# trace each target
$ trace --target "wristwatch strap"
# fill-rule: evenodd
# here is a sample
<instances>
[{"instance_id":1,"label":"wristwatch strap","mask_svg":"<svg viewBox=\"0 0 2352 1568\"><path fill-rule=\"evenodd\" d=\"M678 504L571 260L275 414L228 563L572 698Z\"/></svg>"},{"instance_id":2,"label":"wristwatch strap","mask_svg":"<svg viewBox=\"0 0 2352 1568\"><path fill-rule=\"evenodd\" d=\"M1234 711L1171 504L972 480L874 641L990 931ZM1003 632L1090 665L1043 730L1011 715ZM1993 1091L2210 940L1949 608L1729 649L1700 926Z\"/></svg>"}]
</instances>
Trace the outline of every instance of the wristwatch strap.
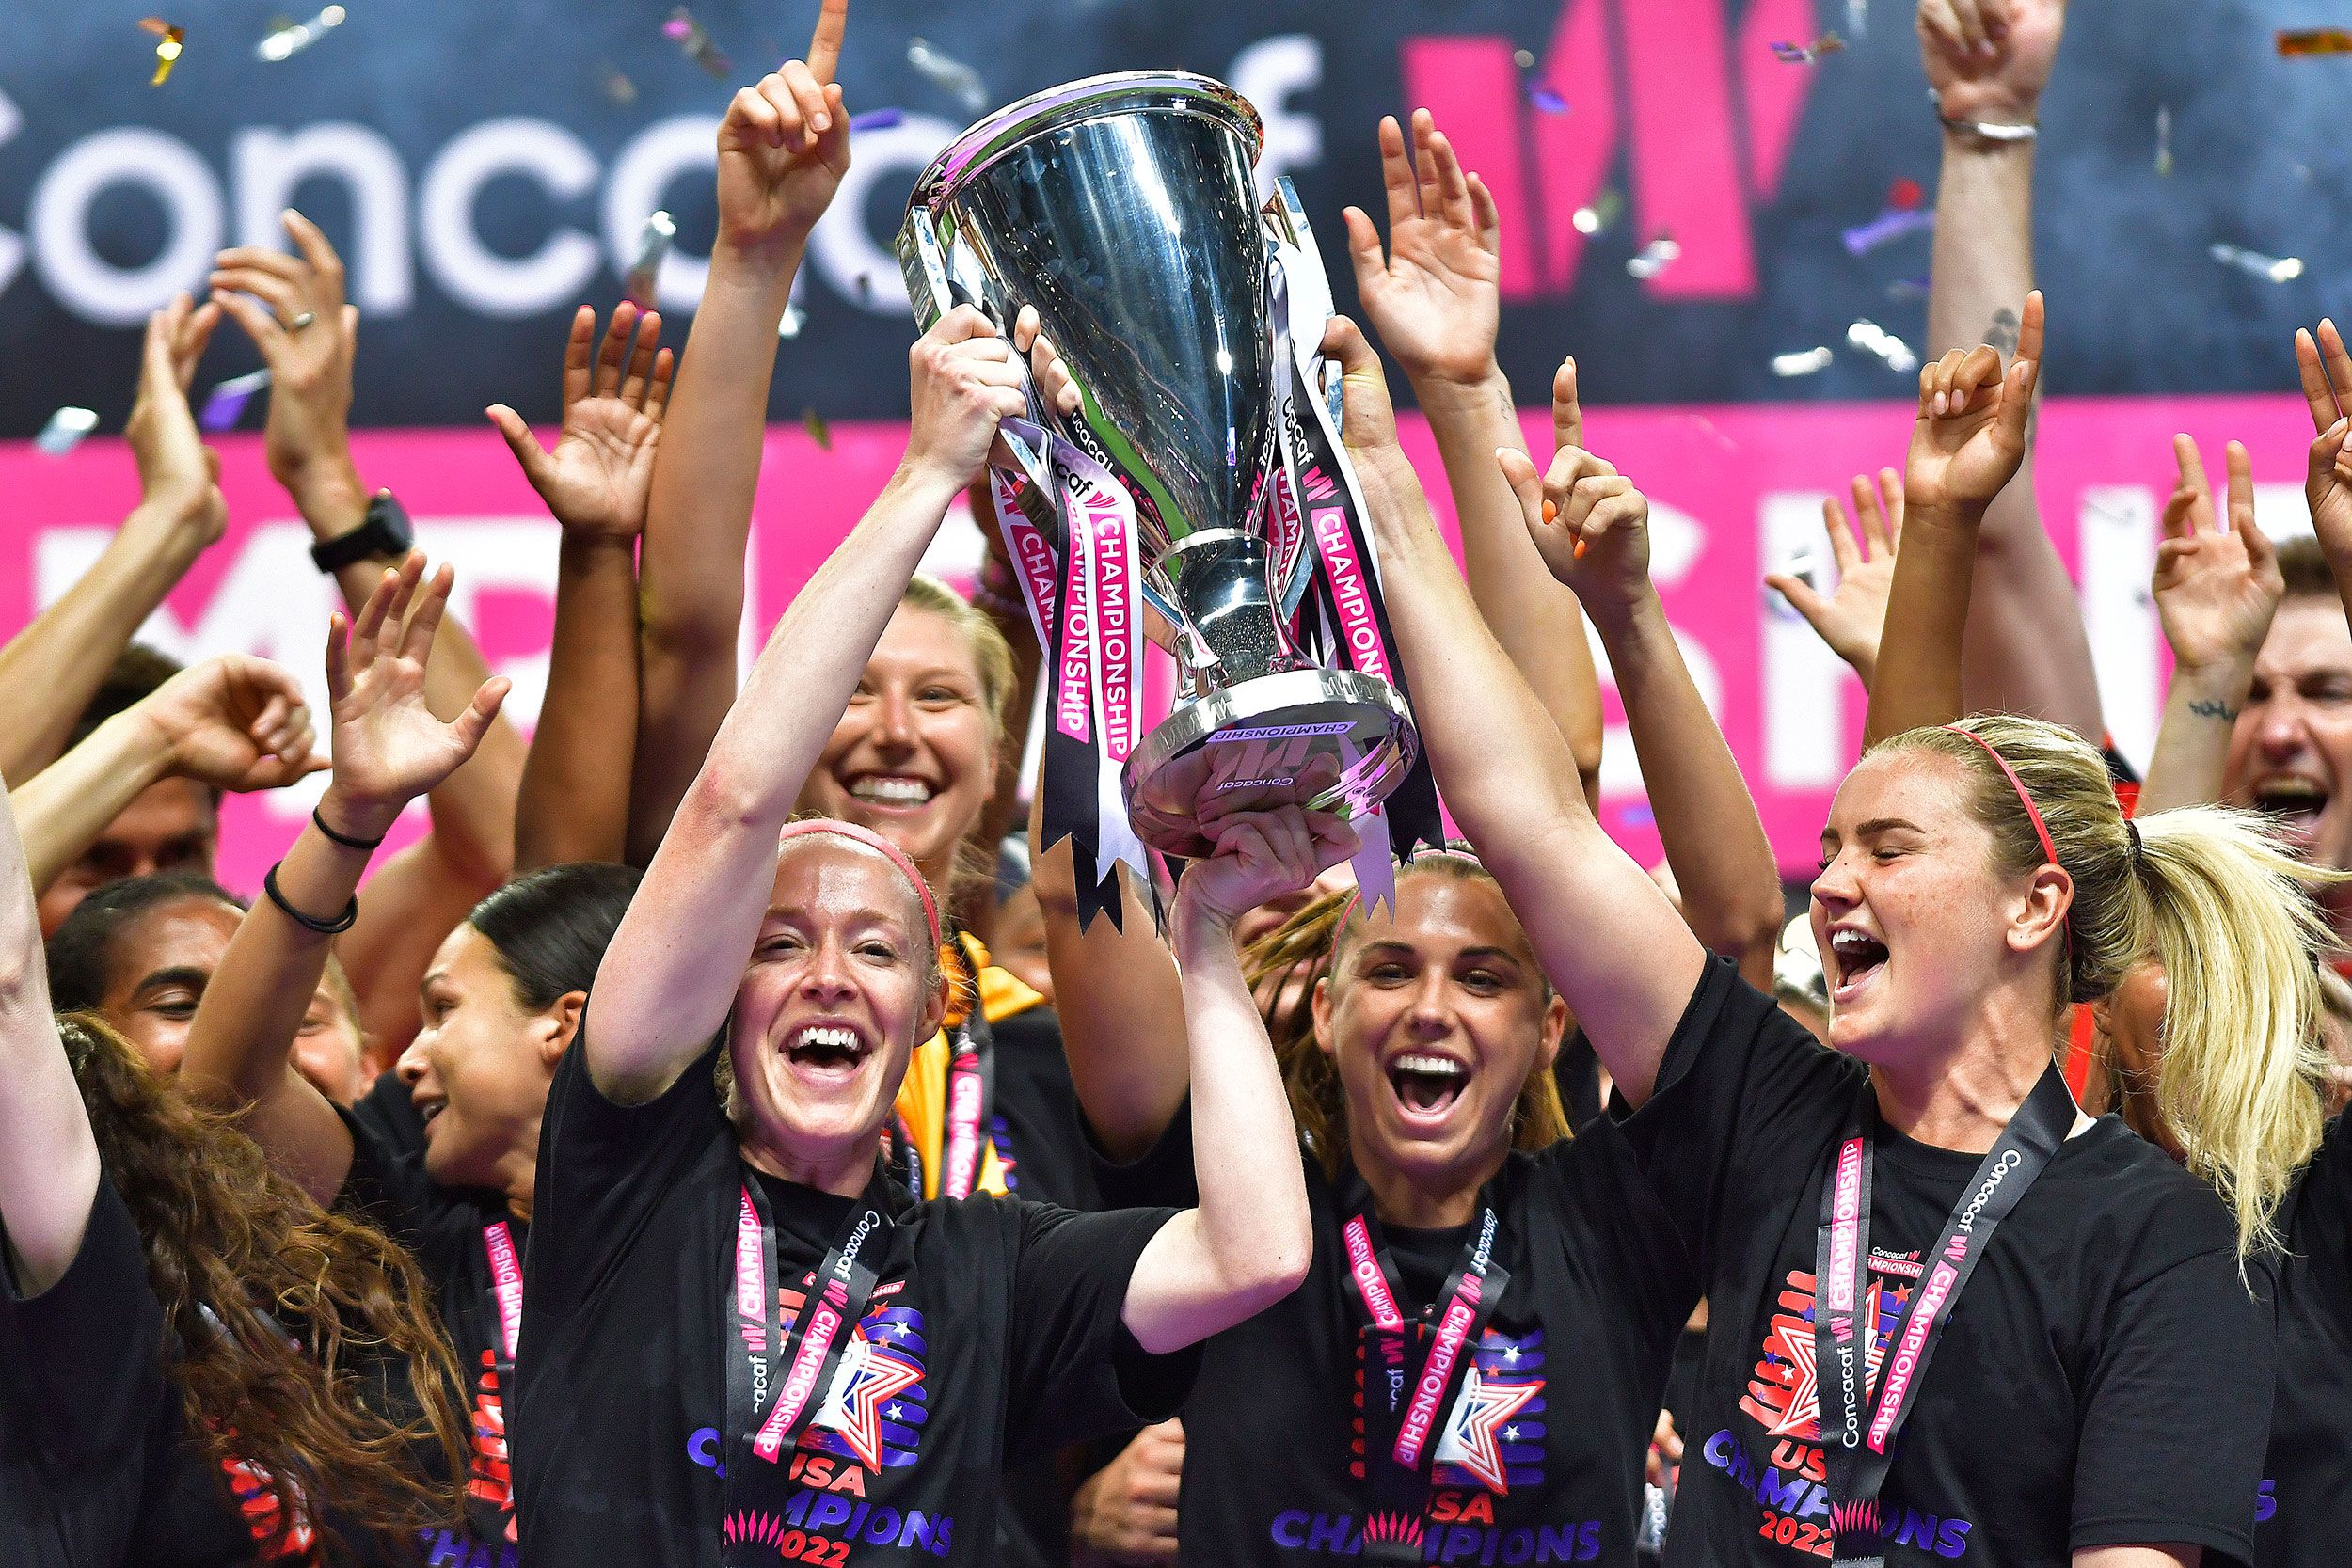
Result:
<instances>
[{"instance_id":1,"label":"wristwatch strap","mask_svg":"<svg viewBox=\"0 0 2352 1568\"><path fill-rule=\"evenodd\" d=\"M373 559L404 557L414 540L405 514L388 488L373 494L359 526L344 533L313 544L310 553L315 567L323 573L332 574L348 565Z\"/></svg>"}]
</instances>

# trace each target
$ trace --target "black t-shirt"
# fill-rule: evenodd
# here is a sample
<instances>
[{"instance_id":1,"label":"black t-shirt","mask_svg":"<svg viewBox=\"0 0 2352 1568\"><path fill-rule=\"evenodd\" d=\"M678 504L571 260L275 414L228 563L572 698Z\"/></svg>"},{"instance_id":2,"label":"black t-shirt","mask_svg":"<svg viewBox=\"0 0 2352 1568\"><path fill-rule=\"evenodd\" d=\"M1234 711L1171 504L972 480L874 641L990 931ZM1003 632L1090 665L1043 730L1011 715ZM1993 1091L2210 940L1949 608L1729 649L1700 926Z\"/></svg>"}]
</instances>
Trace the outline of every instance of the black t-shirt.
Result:
<instances>
[{"instance_id":1,"label":"black t-shirt","mask_svg":"<svg viewBox=\"0 0 2352 1568\"><path fill-rule=\"evenodd\" d=\"M583 1036L560 1064L544 1118L514 1433L522 1532L533 1562L697 1568L718 1563L728 1494L720 1475L742 1162L712 1082L713 1048L659 1099L636 1108L612 1104L588 1078ZM993 1558L999 1480L1006 1457L1166 1418L1187 1390L1194 1356L1145 1356L1119 1321L1135 1261L1173 1212L1164 1209L1086 1215L1024 1200L985 1197L915 1204L901 1197L879 1286L783 1479L753 1501L781 1497L782 1540L796 1560L831 1564L983 1563ZM821 1193L764 1178L774 1220L785 1304L793 1306L848 1205ZM887 1404L866 1396L872 1376L897 1385Z\"/></svg>"},{"instance_id":2,"label":"black t-shirt","mask_svg":"<svg viewBox=\"0 0 2352 1568\"><path fill-rule=\"evenodd\" d=\"M2265 1477L2256 1509L2257 1560L2265 1568L2337 1568L2352 1555L2352 1118L2340 1116L2329 1122L2318 1154L2300 1175L2277 1221L2288 1253L2271 1267L2278 1338L2278 1378Z\"/></svg>"},{"instance_id":3,"label":"black t-shirt","mask_svg":"<svg viewBox=\"0 0 2352 1568\"><path fill-rule=\"evenodd\" d=\"M171 1396L163 1372L163 1314L149 1287L141 1243L127 1209L107 1178L102 1175L79 1251L62 1276L37 1297L23 1296L9 1268L0 1267L0 1562L30 1568L109 1568L126 1561L158 1441L169 1443Z\"/></svg>"},{"instance_id":4,"label":"black t-shirt","mask_svg":"<svg viewBox=\"0 0 2352 1568\"><path fill-rule=\"evenodd\" d=\"M1629 1562L1645 1456L1675 1344L1699 1293L1674 1227L1615 1127L1604 1119L1538 1155L1512 1154L1496 1182L1509 1285L1473 1352L1473 1365L1438 1431L1424 1546L1432 1563ZM1315 1238L1312 1266L1301 1288L1273 1308L1213 1338L1184 1417L1186 1441L1179 1510L1180 1560L1189 1565L1303 1564L1359 1560L1364 1513L1361 1315L1340 1231L1349 1216L1317 1160L1306 1159ZM1097 1172L1108 1200L1192 1201L1190 1117L1181 1115L1158 1146L1137 1164ZM1466 1231L1382 1228L1398 1274L1400 1309L1418 1315L1442 1291Z\"/></svg>"},{"instance_id":5,"label":"black t-shirt","mask_svg":"<svg viewBox=\"0 0 2352 1568\"><path fill-rule=\"evenodd\" d=\"M518 1294L519 1268L529 1227L512 1216L503 1193L440 1186L425 1173L421 1142L412 1146L401 1132L403 1122L388 1101L407 1099L406 1086L388 1073L359 1104L340 1113L353 1138L353 1164L336 1202L373 1222L408 1250L433 1292L436 1309L451 1338L464 1380L472 1439L465 1528L428 1528L421 1544L427 1568L519 1568L512 1505L506 1402L500 1364L505 1357L499 1285L502 1275L510 1303ZM419 1457L437 1475L439 1451L427 1445ZM403 1386L394 1397L411 1398Z\"/></svg>"},{"instance_id":6,"label":"black t-shirt","mask_svg":"<svg viewBox=\"0 0 2352 1568\"><path fill-rule=\"evenodd\" d=\"M1009 1188L1019 1197L1084 1210L1100 1206L1057 1014L1050 1007L1035 1006L990 1024L994 1050L994 1098L993 1136L1009 1171Z\"/></svg>"},{"instance_id":7,"label":"black t-shirt","mask_svg":"<svg viewBox=\"0 0 2352 1568\"><path fill-rule=\"evenodd\" d=\"M2237 1270L2234 1226L2215 1194L2109 1117L2064 1144L1996 1233L1947 1317L1942 1342L1918 1386L1881 1501L1888 1564L2063 1564L2073 1550L2109 1544L2178 1542L2204 1546L2207 1561L2249 1559L2272 1380L2272 1333ZM1712 1308L1704 1374L1690 1426L1666 1555L1669 1564L1792 1564L1830 1555L1814 1367L1813 1277L1821 1180L1867 1077L1861 1064L1825 1050L1720 959L1708 965L1662 1061L1657 1092L1625 1129L1691 1243ZM1928 1147L1880 1130L1872 1181L1870 1382L1911 1302L1921 1250L1933 1243L1981 1157Z\"/></svg>"}]
</instances>

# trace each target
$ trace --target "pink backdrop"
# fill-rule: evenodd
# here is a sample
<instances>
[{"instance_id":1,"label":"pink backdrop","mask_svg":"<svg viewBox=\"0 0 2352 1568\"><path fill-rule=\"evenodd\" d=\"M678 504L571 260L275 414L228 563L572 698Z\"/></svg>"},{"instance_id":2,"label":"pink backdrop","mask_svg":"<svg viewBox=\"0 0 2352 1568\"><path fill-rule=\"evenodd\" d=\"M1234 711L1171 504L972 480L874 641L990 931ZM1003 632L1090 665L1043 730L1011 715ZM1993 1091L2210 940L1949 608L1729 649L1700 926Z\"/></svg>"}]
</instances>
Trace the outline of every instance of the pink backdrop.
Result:
<instances>
[{"instance_id":1,"label":"pink backdrop","mask_svg":"<svg viewBox=\"0 0 2352 1568\"><path fill-rule=\"evenodd\" d=\"M1768 605L1760 576L1805 546L1823 561L1819 501L1857 471L1900 461L1910 416L1904 404L1598 408L1589 418L1591 443L1645 487L1654 505L1654 573L1699 681L1754 788L1785 870L1808 867L1830 793L1852 757L1860 729L1860 689L1801 623ZM2160 705L2164 653L2146 589L2162 501L2172 482L2169 437L2177 428L2200 438L2217 475L2220 441L2234 436L2253 449L2261 521L2275 535L2308 530L2299 485L2311 426L2299 398L2053 399L2042 413L2039 489L2051 534L2079 578L2114 736L2126 754L2143 762ZM421 543L458 566L455 608L516 689L508 710L528 724L545 689L556 533L494 432L362 432L354 442L369 483L393 487L417 521ZM258 435L220 438L233 526L178 587L145 635L182 657L242 648L300 670L324 705L318 663L332 590L304 558L309 537L265 470ZM60 460L18 443L0 447L0 631L12 631L72 582L136 497L135 475L119 441L92 439ZM798 427L771 431L753 549L749 650L887 476L903 442L903 426L836 425L826 451ZM224 823L223 879L248 889L315 796L311 788L230 800ZM1602 812L1607 826L1638 855L1654 856L1657 843L1613 694ZM978 536L964 520L950 519L932 556L934 569L961 578L977 559ZM1439 472L1423 426L1411 424L1406 442L1434 481ZM1550 439L1541 412L1527 420L1531 441Z\"/></svg>"}]
</instances>

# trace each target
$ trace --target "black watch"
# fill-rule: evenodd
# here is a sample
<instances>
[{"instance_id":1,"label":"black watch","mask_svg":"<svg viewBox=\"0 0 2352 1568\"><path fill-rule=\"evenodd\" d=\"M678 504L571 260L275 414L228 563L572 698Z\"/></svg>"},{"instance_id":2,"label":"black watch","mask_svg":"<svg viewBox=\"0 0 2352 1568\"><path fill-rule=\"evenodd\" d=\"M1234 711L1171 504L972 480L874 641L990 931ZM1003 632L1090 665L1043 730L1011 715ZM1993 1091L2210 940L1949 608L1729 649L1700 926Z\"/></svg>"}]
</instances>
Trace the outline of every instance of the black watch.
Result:
<instances>
[{"instance_id":1,"label":"black watch","mask_svg":"<svg viewBox=\"0 0 2352 1568\"><path fill-rule=\"evenodd\" d=\"M379 489L371 499L359 527L334 538L314 543L309 552L316 568L330 575L348 565L377 558L402 559L409 552L414 538L407 514L389 489Z\"/></svg>"}]
</instances>

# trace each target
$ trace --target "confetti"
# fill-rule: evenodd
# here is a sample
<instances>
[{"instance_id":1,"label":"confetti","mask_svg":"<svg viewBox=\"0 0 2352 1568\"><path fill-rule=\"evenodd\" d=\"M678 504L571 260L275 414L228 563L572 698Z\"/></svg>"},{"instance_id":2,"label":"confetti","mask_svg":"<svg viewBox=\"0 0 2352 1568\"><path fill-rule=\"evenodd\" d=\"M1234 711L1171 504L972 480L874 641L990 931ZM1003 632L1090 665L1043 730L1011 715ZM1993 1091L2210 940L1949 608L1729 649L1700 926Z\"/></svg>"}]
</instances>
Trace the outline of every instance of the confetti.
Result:
<instances>
[{"instance_id":1,"label":"confetti","mask_svg":"<svg viewBox=\"0 0 2352 1568\"><path fill-rule=\"evenodd\" d=\"M2154 172L2160 178L2169 178L2173 171L2173 156L2171 145L2171 113L2168 105L2158 107L2155 124Z\"/></svg>"},{"instance_id":2,"label":"confetti","mask_svg":"<svg viewBox=\"0 0 2352 1568\"><path fill-rule=\"evenodd\" d=\"M184 28L168 24L159 17L149 17L141 20L137 25L158 38L154 53L156 63L150 87L159 87L167 81L183 51Z\"/></svg>"},{"instance_id":3,"label":"confetti","mask_svg":"<svg viewBox=\"0 0 2352 1568\"><path fill-rule=\"evenodd\" d=\"M850 133L857 133L885 129L900 125L904 117L903 110L897 108L882 108L854 116L848 121Z\"/></svg>"},{"instance_id":4,"label":"confetti","mask_svg":"<svg viewBox=\"0 0 2352 1568\"><path fill-rule=\"evenodd\" d=\"M1569 105L1565 97L1550 88L1529 83L1526 88L1526 95L1530 103L1540 112L1556 115L1568 113Z\"/></svg>"},{"instance_id":5,"label":"confetti","mask_svg":"<svg viewBox=\"0 0 2352 1568\"><path fill-rule=\"evenodd\" d=\"M1626 268L1629 274L1638 279L1645 280L1655 277L1681 255L1681 246L1671 236L1661 236L1645 245L1642 251L1627 260Z\"/></svg>"},{"instance_id":6,"label":"confetti","mask_svg":"<svg viewBox=\"0 0 2352 1568\"><path fill-rule=\"evenodd\" d=\"M1811 349L1775 355L1771 363L1772 372L1778 377L1790 378L1811 375L1829 367L1834 358L1833 351L1828 346L1817 346Z\"/></svg>"},{"instance_id":7,"label":"confetti","mask_svg":"<svg viewBox=\"0 0 2352 1568\"><path fill-rule=\"evenodd\" d=\"M95 412L87 408L68 405L56 410L35 439L36 448L46 456L61 457L72 451L82 439L96 429L98 418Z\"/></svg>"},{"instance_id":8,"label":"confetti","mask_svg":"<svg viewBox=\"0 0 2352 1568\"><path fill-rule=\"evenodd\" d=\"M1931 285L1930 275L1920 275L1915 277L1899 278L1888 284L1885 292L1888 298L1896 300L1921 300L1928 297Z\"/></svg>"},{"instance_id":9,"label":"confetti","mask_svg":"<svg viewBox=\"0 0 2352 1568\"><path fill-rule=\"evenodd\" d=\"M802 424L809 436L820 450L829 451L833 449L829 424L814 405L804 408Z\"/></svg>"},{"instance_id":10,"label":"confetti","mask_svg":"<svg viewBox=\"0 0 2352 1568\"><path fill-rule=\"evenodd\" d=\"M967 111L977 114L986 106L987 93L984 82L972 67L936 49L921 37L910 38L905 57L914 68L934 85L959 101Z\"/></svg>"},{"instance_id":11,"label":"confetti","mask_svg":"<svg viewBox=\"0 0 2352 1568\"><path fill-rule=\"evenodd\" d=\"M2276 52L2282 56L2352 54L2352 31L2339 28L2320 28L2296 30L2280 30L2276 35Z\"/></svg>"},{"instance_id":12,"label":"confetti","mask_svg":"<svg viewBox=\"0 0 2352 1568\"><path fill-rule=\"evenodd\" d=\"M662 26L664 34L678 43L689 59L718 79L726 80L734 76L731 62L717 47L707 32L684 7L677 7Z\"/></svg>"},{"instance_id":13,"label":"confetti","mask_svg":"<svg viewBox=\"0 0 2352 1568\"><path fill-rule=\"evenodd\" d=\"M346 18L345 7L329 4L308 21L297 23L283 17L276 18L256 50L259 57L265 62L283 61L318 40L326 32L342 24Z\"/></svg>"},{"instance_id":14,"label":"confetti","mask_svg":"<svg viewBox=\"0 0 2352 1568\"><path fill-rule=\"evenodd\" d=\"M1918 209L1908 210L1890 207L1868 222L1847 229L1842 233L1843 243L1850 254L1857 257L1865 255L1895 240L1912 233L1933 229L1933 213Z\"/></svg>"},{"instance_id":15,"label":"confetti","mask_svg":"<svg viewBox=\"0 0 2352 1568\"><path fill-rule=\"evenodd\" d=\"M805 325L805 313L796 305L788 303L780 320L779 340L797 339Z\"/></svg>"},{"instance_id":16,"label":"confetti","mask_svg":"<svg viewBox=\"0 0 2352 1568\"><path fill-rule=\"evenodd\" d=\"M2233 267L2274 283L2285 283L2300 277L2305 269L2303 261L2296 256L2275 258L2265 254L2225 244L2214 244L2209 248L2209 254L2216 262Z\"/></svg>"},{"instance_id":17,"label":"confetti","mask_svg":"<svg viewBox=\"0 0 2352 1568\"><path fill-rule=\"evenodd\" d=\"M1847 341L1850 345L1879 359L1889 369L1899 373L1907 373L1917 370L1918 362L1915 355L1903 341L1867 319L1858 319L1849 325Z\"/></svg>"},{"instance_id":18,"label":"confetti","mask_svg":"<svg viewBox=\"0 0 2352 1568\"><path fill-rule=\"evenodd\" d=\"M271 372L265 367L216 385L208 396L197 420L199 428L210 433L223 432L235 427L252 396L271 385Z\"/></svg>"},{"instance_id":19,"label":"confetti","mask_svg":"<svg viewBox=\"0 0 2352 1568\"><path fill-rule=\"evenodd\" d=\"M1867 0L1846 0L1845 9L1849 31L1858 39L1867 35Z\"/></svg>"},{"instance_id":20,"label":"confetti","mask_svg":"<svg viewBox=\"0 0 2352 1568\"><path fill-rule=\"evenodd\" d=\"M1893 210L1911 211L1921 208L1925 198L1924 189L1917 182L1906 177L1899 177L1891 183L1886 200L1886 206Z\"/></svg>"},{"instance_id":21,"label":"confetti","mask_svg":"<svg viewBox=\"0 0 2352 1568\"><path fill-rule=\"evenodd\" d=\"M1534 66L1536 57L1533 51L1522 48L1515 51L1513 56L1515 65L1522 71L1529 70Z\"/></svg>"},{"instance_id":22,"label":"confetti","mask_svg":"<svg viewBox=\"0 0 2352 1568\"><path fill-rule=\"evenodd\" d=\"M656 287L661 263L669 253L676 232L675 221L665 210L657 210L648 216L641 230L635 258L626 279L624 296L643 309L651 308L655 300Z\"/></svg>"},{"instance_id":23,"label":"confetti","mask_svg":"<svg viewBox=\"0 0 2352 1568\"><path fill-rule=\"evenodd\" d=\"M1819 559L1810 548L1801 548L1784 563L1777 575L1792 578L1818 593L1821 585L1821 573ZM1777 616L1788 621L1803 621L1803 615L1779 590L1767 587L1766 603Z\"/></svg>"},{"instance_id":24,"label":"confetti","mask_svg":"<svg viewBox=\"0 0 2352 1568\"><path fill-rule=\"evenodd\" d=\"M625 106L633 103L638 95L638 88L631 79L616 69L607 66L605 70L603 87L608 98L614 103Z\"/></svg>"},{"instance_id":25,"label":"confetti","mask_svg":"<svg viewBox=\"0 0 2352 1568\"><path fill-rule=\"evenodd\" d=\"M1773 55L1784 62L1805 65L1815 64L1827 55L1843 51L1847 47L1845 40L1834 31L1825 33L1808 44L1776 41L1770 46Z\"/></svg>"},{"instance_id":26,"label":"confetti","mask_svg":"<svg viewBox=\"0 0 2352 1568\"><path fill-rule=\"evenodd\" d=\"M1623 197L1613 189L1603 189L1591 204L1581 207L1572 214L1572 224L1580 233L1588 237L1599 234L1612 226L1623 210Z\"/></svg>"}]
</instances>

